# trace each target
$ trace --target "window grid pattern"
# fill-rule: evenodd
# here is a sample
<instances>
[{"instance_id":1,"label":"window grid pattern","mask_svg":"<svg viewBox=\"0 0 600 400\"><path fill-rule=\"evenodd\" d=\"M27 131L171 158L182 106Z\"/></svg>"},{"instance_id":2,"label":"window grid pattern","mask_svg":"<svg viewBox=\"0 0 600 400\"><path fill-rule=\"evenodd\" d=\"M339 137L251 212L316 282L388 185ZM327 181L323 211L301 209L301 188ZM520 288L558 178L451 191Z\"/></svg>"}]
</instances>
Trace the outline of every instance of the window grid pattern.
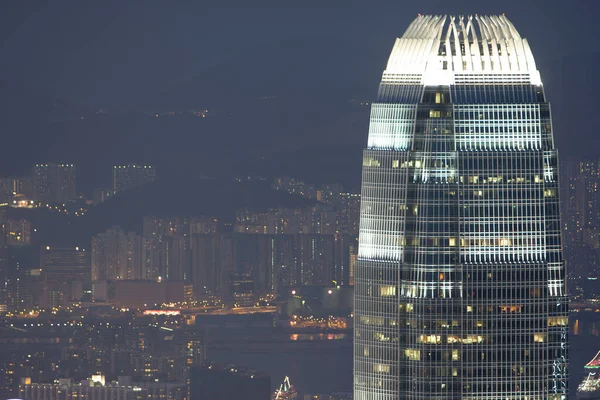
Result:
<instances>
[{"instance_id":1,"label":"window grid pattern","mask_svg":"<svg viewBox=\"0 0 600 400\"><path fill-rule=\"evenodd\" d=\"M398 126L413 126L412 137L406 137L406 130L387 128L386 143L407 143L407 149L371 140L371 134L381 136L379 115L373 111L368 149L364 151L359 254L355 278L355 396L357 400L394 399L564 399L567 395L567 335L568 315L565 285L565 267L562 255L558 191L557 154L553 147L550 108L538 86L525 84L520 88L511 83L503 89L496 84L472 88L453 86L421 87L420 104L386 104L385 110L415 109L413 123L402 117ZM484 93L529 93L528 97L501 94L486 104ZM392 139L392 132L401 132L401 139Z\"/></svg>"},{"instance_id":2,"label":"window grid pattern","mask_svg":"<svg viewBox=\"0 0 600 400\"><path fill-rule=\"evenodd\" d=\"M368 148L390 149L397 150L408 150L410 146L410 142L413 137L416 106L410 106L394 104L388 104L372 103L369 134Z\"/></svg>"},{"instance_id":3,"label":"window grid pattern","mask_svg":"<svg viewBox=\"0 0 600 400\"><path fill-rule=\"evenodd\" d=\"M400 104L416 104L420 102L422 93L420 81L421 75L418 75L418 79L416 81L409 77L404 76L394 80L387 81L384 74L384 79L379 87L378 100L381 104L386 102ZM401 81L405 79L405 83Z\"/></svg>"},{"instance_id":4,"label":"window grid pattern","mask_svg":"<svg viewBox=\"0 0 600 400\"><path fill-rule=\"evenodd\" d=\"M542 146L540 116L540 107L536 104L528 104L486 105L478 104L476 105L455 105L454 110L456 139L459 150L464 151L479 151L483 150L502 151L529 150L540 150Z\"/></svg>"},{"instance_id":5,"label":"window grid pattern","mask_svg":"<svg viewBox=\"0 0 600 400\"><path fill-rule=\"evenodd\" d=\"M495 74L483 73L472 73L462 74L456 73L454 76L454 81L455 85L476 84L489 84L492 82L500 83L523 84L528 84L534 80L540 78L536 76L532 77L530 73ZM537 70L532 73L537 75Z\"/></svg>"},{"instance_id":6,"label":"window grid pattern","mask_svg":"<svg viewBox=\"0 0 600 400\"><path fill-rule=\"evenodd\" d=\"M542 86L524 85L492 84L488 82L484 85L480 84L476 85L471 84L467 85L453 85L450 89L453 104L517 104L521 105L526 104L544 103L544 97Z\"/></svg>"},{"instance_id":7,"label":"window grid pattern","mask_svg":"<svg viewBox=\"0 0 600 400\"><path fill-rule=\"evenodd\" d=\"M359 252L359 256L374 260L389 261L401 261L405 239L403 233L405 229L404 225L407 209L405 188L408 177L408 152L386 152L365 150L363 161L363 183L361 199L361 224Z\"/></svg>"}]
</instances>

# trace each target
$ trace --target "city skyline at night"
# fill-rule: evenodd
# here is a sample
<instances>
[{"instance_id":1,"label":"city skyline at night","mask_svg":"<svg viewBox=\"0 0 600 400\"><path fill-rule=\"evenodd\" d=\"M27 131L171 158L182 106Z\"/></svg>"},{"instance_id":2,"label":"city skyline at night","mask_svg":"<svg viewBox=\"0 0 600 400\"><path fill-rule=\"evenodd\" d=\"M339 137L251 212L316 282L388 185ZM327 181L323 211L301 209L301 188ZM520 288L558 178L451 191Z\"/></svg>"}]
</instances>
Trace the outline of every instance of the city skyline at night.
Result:
<instances>
[{"instance_id":1,"label":"city skyline at night","mask_svg":"<svg viewBox=\"0 0 600 400\"><path fill-rule=\"evenodd\" d=\"M196 1L164 2L22 2L8 0L0 5L0 129L3 153L0 162L0 400L83 400L94 397L140 400L230 400L247 397L258 400L497 399L563 399L600 394L596 371L600 316L600 141L593 123L600 86L596 32L597 5L591 1L531 0L382 1L342 0L291 2Z\"/></svg>"}]
</instances>

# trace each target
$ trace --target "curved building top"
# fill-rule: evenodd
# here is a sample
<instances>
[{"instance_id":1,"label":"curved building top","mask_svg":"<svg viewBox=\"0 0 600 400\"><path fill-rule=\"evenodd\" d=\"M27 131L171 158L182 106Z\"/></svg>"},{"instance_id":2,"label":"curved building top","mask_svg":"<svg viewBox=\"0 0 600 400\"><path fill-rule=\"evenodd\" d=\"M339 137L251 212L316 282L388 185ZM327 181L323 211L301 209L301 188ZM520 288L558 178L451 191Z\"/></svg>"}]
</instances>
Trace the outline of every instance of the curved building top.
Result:
<instances>
[{"instance_id":1,"label":"curved building top","mask_svg":"<svg viewBox=\"0 0 600 400\"><path fill-rule=\"evenodd\" d=\"M527 40L521 37L513 25L504 15L496 16L461 16L419 15L410 25L402 37L397 39L384 72L382 83L399 83L422 84L426 86L483 83L529 83L535 85L541 85L540 75Z\"/></svg>"}]
</instances>

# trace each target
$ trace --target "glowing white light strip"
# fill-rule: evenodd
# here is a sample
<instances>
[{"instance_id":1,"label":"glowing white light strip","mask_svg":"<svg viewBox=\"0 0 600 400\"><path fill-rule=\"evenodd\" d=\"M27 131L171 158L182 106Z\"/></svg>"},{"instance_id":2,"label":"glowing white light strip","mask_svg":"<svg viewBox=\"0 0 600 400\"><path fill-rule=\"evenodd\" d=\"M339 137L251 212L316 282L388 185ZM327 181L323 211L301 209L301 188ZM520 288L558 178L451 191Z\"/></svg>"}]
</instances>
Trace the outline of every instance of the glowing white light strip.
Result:
<instances>
[{"instance_id":1,"label":"glowing white light strip","mask_svg":"<svg viewBox=\"0 0 600 400\"><path fill-rule=\"evenodd\" d=\"M383 82L413 83L420 75L422 85L444 85L474 83L530 83L534 85L543 85L527 40L522 38L505 16L448 17L436 16L423 16L416 19L401 38L397 39L388 61ZM448 38L455 38L453 44Z\"/></svg>"},{"instance_id":2,"label":"glowing white light strip","mask_svg":"<svg viewBox=\"0 0 600 400\"><path fill-rule=\"evenodd\" d=\"M372 103L371 116L369 128L368 144L368 148L388 149L397 150L406 150L409 148L414 130L416 110L416 106L393 104L388 104Z\"/></svg>"}]
</instances>

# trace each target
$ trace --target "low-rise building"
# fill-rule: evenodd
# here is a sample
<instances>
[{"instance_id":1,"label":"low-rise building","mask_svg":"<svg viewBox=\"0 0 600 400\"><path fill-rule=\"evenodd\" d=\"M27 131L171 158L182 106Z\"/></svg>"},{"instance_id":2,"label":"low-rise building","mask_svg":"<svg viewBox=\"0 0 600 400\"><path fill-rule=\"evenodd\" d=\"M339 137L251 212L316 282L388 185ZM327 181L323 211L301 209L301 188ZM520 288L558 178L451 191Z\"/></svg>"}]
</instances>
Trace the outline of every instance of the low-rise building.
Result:
<instances>
[{"instance_id":1,"label":"low-rise building","mask_svg":"<svg viewBox=\"0 0 600 400\"><path fill-rule=\"evenodd\" d=\"M106 382L103 375L95 375L88 379L75 384L71 379L61 379L56 383L32 383L29 378L24 378L19 386L19 396L24 399L31 400L160 400L184 400L187 393L186 385L182 383L142 382L133 382L131 377L119 377L118 381Z\"/></svg>"}]
</instances>

